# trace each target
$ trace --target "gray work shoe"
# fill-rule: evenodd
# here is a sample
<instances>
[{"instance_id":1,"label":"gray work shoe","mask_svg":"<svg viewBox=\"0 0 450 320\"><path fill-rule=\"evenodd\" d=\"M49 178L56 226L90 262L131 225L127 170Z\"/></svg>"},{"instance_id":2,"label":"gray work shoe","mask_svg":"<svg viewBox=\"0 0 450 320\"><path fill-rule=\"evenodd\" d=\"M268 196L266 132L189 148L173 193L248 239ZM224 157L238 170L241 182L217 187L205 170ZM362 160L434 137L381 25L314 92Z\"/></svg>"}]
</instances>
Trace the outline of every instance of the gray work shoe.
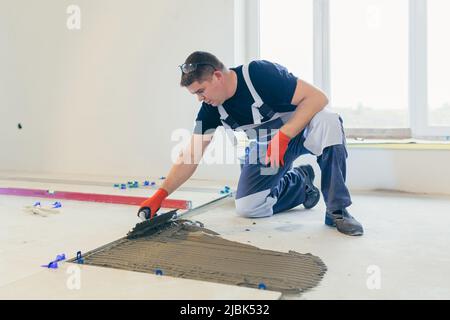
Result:
<instances>
[{"instance_id":1,"label":"gray work shoe","mask_svg":"<svg viewBox=\"0 0 450 320\"><path fill-rule=\"evenodd\" d=\"M341 209L343 210L339 210L332 212L327 211L325 217L325 224L332 227L336 227L338 231L347 235L354 236L358 236L363 235L364 231L362 226L355 218L350 215L346 209Z\"/></svg>"},{"instance_id":2,"label":"gray work shoe","mask_svg":"<svg viewBox=\"0 0 450 320\"><path fill-rule=\"evenodd\" d=\"M315 176L313 168L311 165L303 165L295 168L296 170L301 171L305 179L306 184L306 188L305 192L306 192L305 200L303 204L303 205L306 209L310 209L317 205L320 199L320 192L318 188L313 185L315 184L313 184Z\"/></svg>"}]
</instances>

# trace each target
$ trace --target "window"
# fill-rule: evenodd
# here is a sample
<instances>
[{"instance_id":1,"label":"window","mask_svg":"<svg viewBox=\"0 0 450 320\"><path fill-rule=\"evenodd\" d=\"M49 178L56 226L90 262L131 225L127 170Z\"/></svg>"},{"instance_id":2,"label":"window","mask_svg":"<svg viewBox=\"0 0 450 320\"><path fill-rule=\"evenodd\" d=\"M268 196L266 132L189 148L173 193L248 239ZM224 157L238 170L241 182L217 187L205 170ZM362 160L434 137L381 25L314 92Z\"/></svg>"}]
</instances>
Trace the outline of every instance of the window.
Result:
<instances>
[{"instance_id":1,"label":"window","mask_svg":"<svg viewBox=\"0 0 450 320\"><path fill-rule=\"evenodd\" d=\"M330 99L330 107L342 115L347 132L351 136L386 138L423 138L450 139L450 43L447 39L450 32L450 0L444 0L284 0L278 1L260 0L260 58L282 63L301 78L316 85L327 93Z\"/></svg>"},{"instance_id":2,"label":"window","mask_svg":"<svg viewBox=\"0 0 450 320\"><path fill-rule=\"evenodd\" d=\"M288 70L298 77L308 82L313 83L313 0L260 0L260 58L278 63L288 68Z\"/></svg>"},{"instance_id":3,"label":"window","mask_svg":"<svg viewBox=\"0 0 450 320\"><path fill-rule=\"evenodd\" d=\"M427 16L428 26L427 30L428 50L427 54L428 76L428 126L450 126L450 42L448 39L450 31L450 22L449 18L450 10L450 0L428 0Z\"/></svg>"},{"instance_id":4,"label":"window","mask_svg":"<svg viewBox=\"0 0 450 320\"><path fill-rule=\"evenodd\" d=\"M343 116L346 128L409 128L408 100L408 0L330 0L330 46L331 104L334 110Z\"/></svg>"}]
</instances>

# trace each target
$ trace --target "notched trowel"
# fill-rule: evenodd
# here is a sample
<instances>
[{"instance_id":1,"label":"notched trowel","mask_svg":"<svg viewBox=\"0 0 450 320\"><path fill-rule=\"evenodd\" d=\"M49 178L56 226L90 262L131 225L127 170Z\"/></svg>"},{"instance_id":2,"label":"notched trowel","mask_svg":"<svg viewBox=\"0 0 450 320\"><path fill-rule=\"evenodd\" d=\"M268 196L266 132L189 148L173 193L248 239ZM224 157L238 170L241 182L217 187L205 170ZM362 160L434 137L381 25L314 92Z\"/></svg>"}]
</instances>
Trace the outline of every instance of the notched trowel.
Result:
<instances>
[{"instance_id":1,"label":"notched trowel","mask_svg":"<svg viewBox=\"0 0 450 320\"><path fill-rule=\"evenodd\" d=\"M187 217L191 217L201 212L201 209L216 202L233 195L227 186L226 189L226 193L222 196L209 202L196 207L197 208L192 209L192 205L190 202L188 210L184 210L180 213L176 212L180 209L177 209L162 213L156 213L154 217L150 219L150 208L146 207L141 208L138 213L138 217L144 221L139 223L126 235L126 239L134 239L151 235L169 226L174 225L171 223L176 221L185 225L201 227L205 226L201 222L197 221L186 220ZM182 216L185 219L178 219Z\"/></svg>"},{"instance_id":2,"label":"notched trowel","mask_svg":"<svg viewBox=\"0 0 450 320\"><path fill-rule=\"evenodd\" d=\"M156 215L153 218L149 219L150 215L150 208L143 208L138 212L138 216L144 221L137 224L127 235L127 239L134 239L150 235L156 232L165 226L169 225L171 221L175 220L178 216L177 213L177 209Z\"/></svg>"}]
</instances>

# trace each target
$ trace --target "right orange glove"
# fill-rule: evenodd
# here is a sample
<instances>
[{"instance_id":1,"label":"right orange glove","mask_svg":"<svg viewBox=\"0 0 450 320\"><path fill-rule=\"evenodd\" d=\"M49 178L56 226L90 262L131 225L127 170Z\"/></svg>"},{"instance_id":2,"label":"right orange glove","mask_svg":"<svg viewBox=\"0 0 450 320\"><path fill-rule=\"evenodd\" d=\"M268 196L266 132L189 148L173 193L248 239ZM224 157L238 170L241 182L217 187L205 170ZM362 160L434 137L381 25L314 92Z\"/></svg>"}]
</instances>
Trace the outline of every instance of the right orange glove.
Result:
<instances>
[{"instance_id":1,"label":"right orange glove","mask_svg":"<svg viewBox=\"0 0 450 320\"><path fill-rule=\"evenodd\" d=\"M152 196L143 202L141 203L140 208L138 212L138 217L142 210L146 209L146 208L150 210L150 217L148 218L152 219L153 217L160 208L163 200L168 197L168 192L164 189L163 188L159 188Z\"/></svg>"},{"instance_id":2,"label":"right orange glove","mask_svg":"<svg viewBox=\"0 0 450 320\"><path fill-rule=\"evenodd\" d=\"M266 160L266 164L277 167L284 166L284 156L288 147L289 142L292 139L281 131L281 130L280 129L272 139L269 144L267 149Z\"/></svg>"}]
</instances>

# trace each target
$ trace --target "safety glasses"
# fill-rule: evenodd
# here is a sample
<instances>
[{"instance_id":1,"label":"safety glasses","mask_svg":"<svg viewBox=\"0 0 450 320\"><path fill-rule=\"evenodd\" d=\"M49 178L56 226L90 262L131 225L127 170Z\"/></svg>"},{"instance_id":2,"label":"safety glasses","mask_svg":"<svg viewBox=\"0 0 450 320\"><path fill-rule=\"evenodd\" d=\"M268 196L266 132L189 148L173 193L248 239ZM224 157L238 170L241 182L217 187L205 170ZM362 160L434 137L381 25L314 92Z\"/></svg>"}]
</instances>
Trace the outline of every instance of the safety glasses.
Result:
<instances>
[{"instance_id":1,"label":"safety glasses","mask_svg":"<svg viewBox=\"0 0 450 320\"><path fill-rule=\"evenodd\" d=\"M196 70L199 65L207 65L211 66L215 71L216 69L213 64L208 63L204 63L200 62L202 63L185 63L179 66L181 70L184 74L187 74L192 72Z\"/></svg>"}]
</instances>

